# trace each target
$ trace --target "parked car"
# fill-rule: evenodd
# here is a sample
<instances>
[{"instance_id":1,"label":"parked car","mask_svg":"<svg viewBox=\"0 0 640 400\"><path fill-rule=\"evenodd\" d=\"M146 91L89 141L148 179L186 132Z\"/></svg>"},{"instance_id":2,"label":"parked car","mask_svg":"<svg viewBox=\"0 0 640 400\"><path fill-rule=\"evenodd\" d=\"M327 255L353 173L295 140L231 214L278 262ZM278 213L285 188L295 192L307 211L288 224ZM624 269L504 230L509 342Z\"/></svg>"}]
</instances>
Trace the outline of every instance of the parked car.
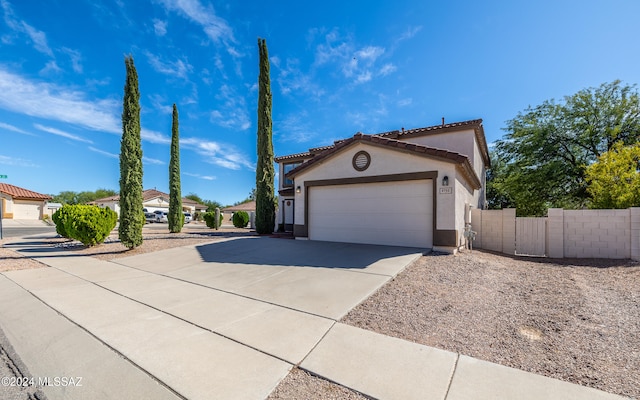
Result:
<instances>
[{"instance_id":1,"label":"parked car","mask_svg":"<svg viewBox=\"0 0 640 400\"><path fill-rule=\"evenodd\" d=\"M154 211L156 218L155 222L162 223L168 223L168 213L165 211Z\"/></svg>"},{"instance_id":2,"label":"parked car","mask_svg":"<svg viewBox=\"0 0 640 400\"><path fill-rule=\"evenodd\" d=\"M190 223L192 220L192 214L188 212L183 212L185 218L184 219L184 223Z\"/></svg>"},{"instance_id":3,"label":"parked car","mask_svg":"<svg viewBox=\"0 0 640 400\"><path fill-rule=\"evenodd\" d=\"M147 223L152 223L156 221L156 214L148 212L145 212L145 219Z\"/></svg>"}]
</instances>

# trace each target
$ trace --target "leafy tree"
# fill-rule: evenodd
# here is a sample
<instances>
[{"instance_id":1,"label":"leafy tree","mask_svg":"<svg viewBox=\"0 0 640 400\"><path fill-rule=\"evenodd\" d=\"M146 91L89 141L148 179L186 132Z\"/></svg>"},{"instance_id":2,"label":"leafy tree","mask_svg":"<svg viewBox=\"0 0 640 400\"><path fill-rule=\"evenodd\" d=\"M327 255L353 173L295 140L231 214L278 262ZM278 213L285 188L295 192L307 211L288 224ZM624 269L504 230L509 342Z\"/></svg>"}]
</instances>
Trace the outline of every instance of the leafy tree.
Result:
<instances>
[{"instance_id":1,"label":"leafy tree","mask_svg":"<svg viewBox=\"0 0 640 400\"><path fill-rule=\"evenodd\" d=\"M236 202L232 205L236 206L238 205L247 203L256 200L256 190L254 187L249 194L249 196L241 201Z\"/></svg>"},{"instance_id":2,"label":"leafy tree","mask_svg":"<svg viewBox=\"0 0 640 400\"><path fill-rule=\"evenodd\" d=\"M171 151L169 167L169 181L170 189L169 200L168 223L170 232L177 233L182 230L184 217L182 210L182 201L180 175L179 139L179 133L178 112L176 104L173 104L172 129Z\"/></svg>"},{"instance_id":3,"label":"leafy tree","mask_svg":"<svg viewBox=\"0 0 640 400\"><path fill-rule=\"evenodd\" d=\"M487 178L486 188L487 204L489 209L515 208L515 201L507 192L505 188L505 181L509 176L505 173L506 163L503 159L498 156L495 151L490 151L491 169L487 171Z\"/></svg>"},{"instance_id":4,"label":"leafy tree","mask_svg":"<svg viewBox=\"0 0 640 400\"><path fill-rule=\"evenodd\" d=\"M496 143L496 158L498 167L490 175L489 187L499 191L488 192L488 196L502 196L502 198L488 198L489 203L499 204L504 200L518 209L518 215L543 215L548 207L581 208L589 203L590 198L585 177L586 167L596 161L601 154L609 150L618 142L628 145L640 140L640 100L635 86L623 85L619 80L593 88L584 89L573 95L565 97L563 103L556 103L553 99L535 107L530 107L507 123L505 137Z\"/></svg>"},{"instance_id":5,"label":"leafy tree","mask_svg":"<svg viewBox=\"0 0 640 400\"><path fill-rule=\"evenodd\" d=\"M259 91L258 108L257 149L258 155L256 173L256 216L255 221L257 233L261 234L272 233L275 224L274 183L275 174L272 138L272 96L270 88L270 68L266 40L258 38L258 43L260 58Z\"/></svg>"},{"instance_id":6,"label":"leafy tree","mask_svg":"<svg viewBox=\"0 0 640 400\"><path fill-rule=\"evenodd\" d=\"M185 197L187 198L207 206L207 212L211 212L215 211L215 208L223 208L221 203L217 201L213 200L203 200L201 197L194 193L190 193Z\"/></svg>"},{"instance_id":7,"label":"leafy tree","mask_svg":"<svg viewBox=\"0 0 640 400\"><path fill-rule=\"evenodd\" d=\"M145 221L143 209L142 184L143 173L142 160L140 114L138 79L132 55L125 57L126 75L126 81L124 89L123 109L122 118L123 133L121 141L120 164L120 223L118 231L121 243L130 249L141 245L143 240L142 231Z\"/></svg>"},{"instance_id":8,"label":"leafy tree","mask_svg":"<svg viewBox=\"0 0 640 400\"><path fill-rule=\"evenodd\" d=\"M590 208L607 208L622 209L640 206L640 143L624 147L622 142L618 142L611 149L600 156L597 162L586 168L586 175L588 186L587 190L592 197Z\"/></svg>"},{"instance_id":9,"label":"leafy tree","mask_svg":"<svg viewBox=\"0 0 640 400\"><path fill-rule=\"evenodd\" d=\"M186 198L195 201L201 204L204 204L204 200L198 195L194 193L189 193L189 194L184 197Z\"/></svg>"},{"instance_id":10,"label":"leafy tree","mask_svg":"<svg viewBox=\"0 0 640 400\"><path fill-rule=\"evenodd\" d=\"M94 192L88 191L79 192L69 191L62 191L57 195L52 195L53 198L52 201L64 204L69 204L71 205L88 203L97 199L113 196L118 194L115 190L106 189L100 188Z\"/></svg>"}]
</instances>

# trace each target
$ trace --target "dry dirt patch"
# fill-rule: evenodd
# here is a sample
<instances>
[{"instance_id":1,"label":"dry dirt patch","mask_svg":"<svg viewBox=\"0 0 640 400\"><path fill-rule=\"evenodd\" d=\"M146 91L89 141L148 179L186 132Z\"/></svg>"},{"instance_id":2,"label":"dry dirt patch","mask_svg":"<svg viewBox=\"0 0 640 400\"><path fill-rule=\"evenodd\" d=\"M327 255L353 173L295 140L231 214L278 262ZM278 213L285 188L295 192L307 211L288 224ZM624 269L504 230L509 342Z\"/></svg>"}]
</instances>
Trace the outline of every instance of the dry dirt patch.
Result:
<instances>
[{"instance_id":1,"label":"dry dirt patch","mask_svg":"<svg viewBox=\"0 0 640 400\"><path fill-rule=\"evenodd\" d=\"M266 400L297 400L301 399L310 400L364 400L368 398L349 389L310 374L303 370L294 367L290 372L279 384Z\"/></svg>"},{"instance_id":2,"label":"dry dirt patch","mask_svg":"<svg viewBox=\"0 0 640 400\"><path fill-rule=\"evenodd\" d=\"M640 317L640 265L629 261L609 260L553 260L509 257L478 251L456 255L424 256L347 315L342 322L362 328L524 370L622 395L640 398Z\"/></svg>"}]
</instances>

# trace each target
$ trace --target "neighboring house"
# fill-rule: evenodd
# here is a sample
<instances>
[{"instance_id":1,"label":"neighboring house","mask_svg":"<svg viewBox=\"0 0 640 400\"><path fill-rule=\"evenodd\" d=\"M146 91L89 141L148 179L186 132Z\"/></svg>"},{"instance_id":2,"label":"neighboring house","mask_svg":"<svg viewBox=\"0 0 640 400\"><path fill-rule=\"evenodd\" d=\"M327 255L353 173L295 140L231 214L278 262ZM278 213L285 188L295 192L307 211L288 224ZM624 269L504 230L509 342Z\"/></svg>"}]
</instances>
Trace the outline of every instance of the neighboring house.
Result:
<instances>
[{"instance_id":1,"label":"neighboring house","mask_svg":"<svg viewBox=\"0 0 640 400\"><path fill-rule=\"evenodd\" d=\"M143 190L143 208L146 208L148 212L161 211L168 211L169 205L169 194L164 193L154 189ZM109 208L119 214L120 210L119 202L120 196L118 195L108 197L95 200L90 204L95 204L104 208ZM197 211L202 212L206 211L207 206L186 198L182 198L182 208L184 212L189 212L193 214Z\"/></svg>"},{"instance_id":2,"label":"neighboring house","mask_svg":"<svg viewBox=\"0 0 640 400\"><path fill-rule=\"evenodd\" d=\"M47 202L53 198L48 195L35 192L16 186L4 183L0 183L0 196L2 203L2 219L26 219L37 220L42 219L44 215L50 215L47 206Z\"/></svg>"},{"instance_id":3,"label":"neighboring house","mask_svg":"<svg viewBox=\"0 0 640 400\"><path fill-rule=\"evenodd\" d=\"M275 161L279 164L280 194L276 228L287 231L292 231L295 237L316 240L405 246L453 251L465 243L464 232L466 223L470 222L470 209L485 207L485 171L491 166L482 121L479 119L415 129L395 131L371 135L357 134L350 138L337 141L332 145L310 149L308 152L277 157Z\"/></svg>"},{"instance_id":4,"label":"neighboring house","mask_svg":"<svg viewBox=\"0 0 640 400\"><path fill-rule=\"evenodd\" d=\"M225 225L233 225L232 217L235 212L240 211L244 211L249 214L253 212L255 213L256 207L256 201L250 201L245 203L239 204L235 206L231 206L220 209L223 215L223 219L222 224Z\"/></svg>"}]
</instances>

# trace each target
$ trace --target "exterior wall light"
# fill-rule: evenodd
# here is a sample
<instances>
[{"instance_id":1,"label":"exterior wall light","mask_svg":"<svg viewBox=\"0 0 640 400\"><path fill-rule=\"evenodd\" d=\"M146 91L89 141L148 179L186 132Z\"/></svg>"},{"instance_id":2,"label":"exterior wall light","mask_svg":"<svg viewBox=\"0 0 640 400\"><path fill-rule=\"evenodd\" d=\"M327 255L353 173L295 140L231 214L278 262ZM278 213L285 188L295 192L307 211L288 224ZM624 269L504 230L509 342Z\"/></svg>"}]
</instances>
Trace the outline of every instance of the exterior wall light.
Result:
<instances>
[{"instance_id":1,"label":"exterior wall light","mask_svg":"<svg viewBox=\"0 0 640 400\"><path fill-rule=\"evenodd\" d=\"M296 193L301 193L301 188L302 187L298 186L296 188Z\"/></svg>"},{"instance_id":2,"label":"exterior wall light","mask_svg":"<svg viewBox=\"0 0 640 400\"><path fill-rule=\"evenodd\" d=\"M448 186L449 184L449 180L448 176L444 176L442 180L442 186Z\"/></svg>"}]
</instances>

